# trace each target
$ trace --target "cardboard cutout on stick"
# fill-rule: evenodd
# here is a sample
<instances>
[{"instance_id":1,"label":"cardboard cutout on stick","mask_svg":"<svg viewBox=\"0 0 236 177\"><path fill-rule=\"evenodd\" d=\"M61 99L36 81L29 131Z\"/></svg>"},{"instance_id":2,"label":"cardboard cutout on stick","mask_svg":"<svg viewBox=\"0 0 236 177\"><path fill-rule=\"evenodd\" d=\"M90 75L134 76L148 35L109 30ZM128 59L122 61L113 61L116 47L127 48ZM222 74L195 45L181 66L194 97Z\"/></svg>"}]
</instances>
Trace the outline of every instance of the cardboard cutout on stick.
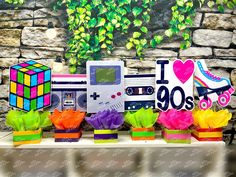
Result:
<instances>
[{"instance_id":1,"label":"cardboard cutout on stick","mask_svg":"<svg viewBox=\"0 0 236 177\"><path fill-rule=\"evenodd\" d=\"M87 75L87 112L90 113L97 113L97 112L109 109L111 110L115 110L119 112L124 112L124 62L122 61L89 61L86 63Z\"/></svg>"},{"instance_id":2,"label":"cardboard cutout on stick","mask_svg":"<svg viewBox=\"0 0 236 177\"><path fill-rule=\"evenodd\" d=\"M229 79L221 77L216 76L209 71L206 65L204 60L197 60L196 63L196 69L194 79L195 86L196 86L199 97L199 108L205 110L212 107L212 103L217 101L219 105L223 107L227 106L230 101L231 97L231 95L234 91L234 89L231 84Z\"/></svg>"},{"instance_id":3,"label":"cardboard cutout on stick","mask_svg":"<svg viewBox=\"0 0 236 177\"><path fill-rule=\"evenodd\" d=\"M156 104L155 102L156 108L158 108L162 111L166 111L169 109L173 108L179 110L183 109L187 110L191 110L194 108L193 97L193 80L194 66L194 62L191 60L181 61L183 60L176 60L172 61L166 60L157 60L156 63Z\"/></svg>"},{"instance_id":4,"label":"cardboard cutout on stick","mask_svg":"<svg viewBox=\"0 0 236 177\"><path fill-rule=\"evenodd\" d=\"M79 110L82 112L86 112L87 104L87 82L86 75L84 74L53 74L52 77L52 84L51 105L50 110L53 111L56 109L60 111L61 111L69 109L75 110L73 111Z\"/></svg>"},{"instance_id":5,"label":"cardboard cutout on stick","mask_svg":"<svg viewBox=\"0 0 236 177\"><path fill-rule=\"evenodd\" d=\"M155 108L155 74L137 74L133 75L125 75L125 110L132 111L138 110L142 108L148 109L149 108Z\"/></svg>"},{"instance_id":6,"label":"cardboard cutout on stick","mask_svg":"<svg viewBox=\"0 0 236 177\"><path fill-rule=\"evenodd\" d=\"M48 67L32 60L26 62L15 65L11 67L10 68L10 87L9 102L10 106L26 111L42 109L42 108L50 106L51 102L51 95L50 97L51 89L51 69Z\"/></svg>"}]
</instances>

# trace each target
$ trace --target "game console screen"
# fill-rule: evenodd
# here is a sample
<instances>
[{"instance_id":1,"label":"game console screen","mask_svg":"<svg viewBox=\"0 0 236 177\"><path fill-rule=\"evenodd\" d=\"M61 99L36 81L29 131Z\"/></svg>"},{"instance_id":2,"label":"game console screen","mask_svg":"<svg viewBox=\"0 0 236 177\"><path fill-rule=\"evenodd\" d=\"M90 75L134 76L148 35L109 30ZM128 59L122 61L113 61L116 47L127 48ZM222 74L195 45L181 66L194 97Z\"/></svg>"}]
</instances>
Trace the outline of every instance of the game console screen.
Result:
<instances>
[{"instance_id":1,"label":"game console screen","mask_svg":"<svg viewBox=\"0 0 236 177\"><path fill-rule=\"evenodd\" d=\"M115 68L97 68L96 71L96 82L99 83L114 83L116 80L116 72Z\"/></svg>"}]
</instances>

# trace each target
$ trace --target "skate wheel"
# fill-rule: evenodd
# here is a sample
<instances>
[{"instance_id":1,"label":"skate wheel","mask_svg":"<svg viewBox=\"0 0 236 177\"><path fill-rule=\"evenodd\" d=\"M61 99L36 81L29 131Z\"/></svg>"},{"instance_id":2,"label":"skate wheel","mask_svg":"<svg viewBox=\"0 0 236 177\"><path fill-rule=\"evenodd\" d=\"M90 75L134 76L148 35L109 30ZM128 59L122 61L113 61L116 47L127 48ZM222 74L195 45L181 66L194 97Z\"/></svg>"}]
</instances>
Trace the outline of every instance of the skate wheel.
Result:
<instances>
[{"instance_id":1,"label":"skate wheel","mask_svg":"<svg viewBox=\"0 0 236 177\"><path fill-rule=\"evenodd\" d=\"M227 96L227 99L230 99L230 95L229 91L225 91L223 94Z\"/></svg>"},{"instance_id":2,"label":"skate wheel","mask_svg":"<svg viewBox=\"0 0 236 177\"><path fill-rule=\"evenodd\" d=\"M212 102L210 98L207 99L209 100L204 99L200 100L199 105L200 109L205 110L211 107L212 106Z\"/></svg>"},{"instance_id":3,"label":"skate wheel","mask_svg":"<svg viewBox=\"0 0 236 177\"><path fill-rule=\"evenodd\" d=\"M227 106L228 102L229 104L230 98L230 94L226 92L223 93L223 94L218 97L218 101L219 105L223 107Z\"/></svg>"}]
</instances>

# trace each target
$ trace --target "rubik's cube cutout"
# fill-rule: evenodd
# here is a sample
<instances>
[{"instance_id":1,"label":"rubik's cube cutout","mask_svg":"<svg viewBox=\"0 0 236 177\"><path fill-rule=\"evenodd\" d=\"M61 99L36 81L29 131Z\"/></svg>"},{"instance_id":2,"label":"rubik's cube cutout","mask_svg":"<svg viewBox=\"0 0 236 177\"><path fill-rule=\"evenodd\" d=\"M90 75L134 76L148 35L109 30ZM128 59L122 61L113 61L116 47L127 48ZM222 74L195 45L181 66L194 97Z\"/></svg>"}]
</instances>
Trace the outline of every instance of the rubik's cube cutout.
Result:
<instances>
[{"instance_id":1,"label":"rubik's cube cutout","mask_svg":"<svg viewBox=\"0 0 236 177\"><path fill-rule=\"evenodd\" d=\"M50 106L51 102L50 91L51 93L51 69L48 67L32 60L29 61L24 63L22 63L18 64L11 67L10 68L10 89L9 102L10 106L27 111L41 109L45 107Z\"/></svg>"}]
</instances>

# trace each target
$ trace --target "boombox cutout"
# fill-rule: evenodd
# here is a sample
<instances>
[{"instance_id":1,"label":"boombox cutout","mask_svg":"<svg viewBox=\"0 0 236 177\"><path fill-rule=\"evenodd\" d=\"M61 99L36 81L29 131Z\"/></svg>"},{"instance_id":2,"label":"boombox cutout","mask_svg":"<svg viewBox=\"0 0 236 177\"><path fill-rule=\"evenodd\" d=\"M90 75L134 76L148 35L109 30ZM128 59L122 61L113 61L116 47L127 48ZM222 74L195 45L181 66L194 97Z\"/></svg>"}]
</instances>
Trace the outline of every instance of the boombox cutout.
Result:
<instances>
[{"instance_id":1,"label":"boombox cutout","mask_svg":"<svg viewBox=\"0 0 236 177\"><path fill-rule=\"evenodd\" d=\"M60 111L68 109L79 110L83 112L86 112L87 106L87 100L86 75L77 74L73 75L69 74L62 74L64 75L59 74L55 74L53 75L52 76L52 92L51 99L52 101L50 110L53 111L54 109L58 109Z\"/></svg>"},{"instance_id":2,"label":"boombox cutout","mask_svg":"<svg viewBox=\"0 0 236 177\"><path fill-rule=\"evenodd\" d=\"M125 75L125 110L128 111L132 111L137 110L143 107L144 108L155 108L155 74L139 74L135 75Z\"/></svg>"}]
</instances>

